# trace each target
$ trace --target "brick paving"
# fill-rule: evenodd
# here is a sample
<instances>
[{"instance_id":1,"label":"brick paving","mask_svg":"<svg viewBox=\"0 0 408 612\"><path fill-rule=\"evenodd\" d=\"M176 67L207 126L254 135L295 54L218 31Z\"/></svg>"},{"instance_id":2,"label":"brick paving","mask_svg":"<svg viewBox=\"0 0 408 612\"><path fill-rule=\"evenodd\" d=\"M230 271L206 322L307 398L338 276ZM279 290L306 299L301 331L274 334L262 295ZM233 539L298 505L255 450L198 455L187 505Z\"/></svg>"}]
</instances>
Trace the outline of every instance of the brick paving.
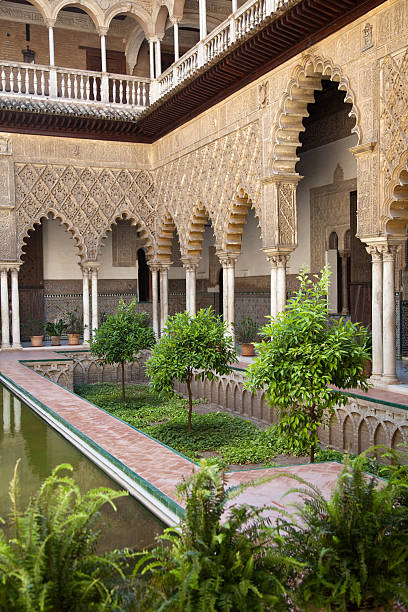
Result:
<instances>
[{"instance_id":1,"label":"brick paving","mask_svg":"<svg viewBox=\"0 0 408 612\"><path fill-rule=\"evenodd\" d=\"M44 378L21 363L21 360L58 358L58 352L48 349L25 349L21 351L0 351L0 371L100 446L177 503L176 486L181 478L189 476L195 468L194 464L170 449L108 414L67 390ZM329 496L341 468L338 463L323 463L314 465L301 465L278 468L268 468L236 471L228 474L228 486L234 486L264 477L280 476L271 481L245 491L238 497L239 501L258 506L269 505L275 503L283 505L282 495L296 484L285 474L295 474L318 486L325 496ZM65 353L70 347L63 347Z\"/></svg>"}]
</instances>

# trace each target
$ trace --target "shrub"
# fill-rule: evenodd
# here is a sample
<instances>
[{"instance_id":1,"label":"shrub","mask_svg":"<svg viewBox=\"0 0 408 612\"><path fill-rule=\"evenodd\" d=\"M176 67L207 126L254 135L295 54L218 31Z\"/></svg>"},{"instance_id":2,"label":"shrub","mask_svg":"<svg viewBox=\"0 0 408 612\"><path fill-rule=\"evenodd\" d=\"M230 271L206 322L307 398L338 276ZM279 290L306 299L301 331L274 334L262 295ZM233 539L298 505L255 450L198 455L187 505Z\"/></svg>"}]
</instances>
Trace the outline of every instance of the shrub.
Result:
<instances>
[{"instance_id":1,"label":"shrub","mask_svg":"<svg viewBox=\"0 0 408 612\"><path fill-rule=\"evenodd\" d=\"M154 332L149 325L149 315L144 312L136 312L136 302L132 301L128 306L121 300L115 314L107 317L101 325L95 332L90 344L91 353L99 357L102 363L113 364L120 364L121 368L122 402L125 402L125 363L133 363L136 359L141 350L151 348L155 342Z\"/></svg>"},{"instance_id":2,"label":"shrub","mask_svg":"<svg viewBox=\"0 0 408 612\"><path fill-rule=\"evenodd\" d=\"M27 612L65 612L114 611L127 609L133 598L129 580L125 574L131 555L126 551L116 551L99 556L94 553L99 534L94 528L99 509L107 502L115 509L113 500L125 494L104 488L95 489L82 496L73 479L66 475L62 475L61 471L73 471L69 464L59 465L45 481L24 512L18 509L18 463L9 489L12 505L11 523L13 538L7 539L4 532L0 531L0 610Z\"/></svg>"},{"instance_id":3,"label":"shrub","mask_svg":"<svg viewBox=\"0 0 408 612\"><path fill-rule=\"evenodd\" d=\"M136 567L136 572L147 573L151 576L145 603L147 609L170 610L186 612L227 610L232 611L288 610L284 585L287 574L295 563L279 553L269 529L259 510L243 505L229 507L226 516L228 497L223 476L214 465L203 460L200 464L201 469L188 480L183 480L178 489L180 496L186 503L186 516L179 529L167 529L159 539L159 547L150 552L145 552Z\"/></svg>"},{"instance_id":4,"label":"shrub","mask_svg":"<svg viewBox=\"0 0 408 612\"><path fill-rule=\"evenodd\" d=\"M191 431L191 417L193 406L191 384L194 377L212 380L218 375L227 374L230 370L229 364L235 361L237 357L231 336L226 333L226 326L211 308L201 310L193 317L187 312L176 314L168 319L162 337L155 347L151 357L147 363L147 373L151 380L151 387L153 391L169 396L173 393L173 384L175 379L186 384L188 395L188 431Z\"/></svg>"},{"instance_id":5,"label":"shrub","mask_svg":"<svg viewBox=\"0 0 408 612\"><path fill-rule=\"evenodd\" d=\"M341 319L333 323L328 319L327 302L329 271L326 267L314 284L305 271L299 275L300 287L296 295L288 301L287 308L260 331L266 339L257 345L258 356L248 369L246 385L252 391L265 388L266 396L270 404L277 407L288 436L294 437L300 445L307 445L313 463L315 446L319 443L318 428L327 425L334 413L334 406L347 404L348 397L336 389L343 389L359 387L366 391L368 387L363 367L369 355L366 349L367 331L363 326Z\"/></svg>"},{"instance_id":6,"label":"shrub","mask_svg":"<svg viewBox=\"0 0 408 612\"><path fill-rule=\"evenodd\" d=\"M348 459L338 480L334 493L329 501L314 487L298 479L305 487L290 490L303 493L305 503L297 504L297 523L286 519L281 520L278 528L282 540L282 552L305 564L305 569L299 573L296 591L297 605L303 610L337 610L341 611L373 608L381 605L388 611L396 599L408 604L408 540L407 469L399 465L395 466L388 481L379 483L374 477L368 477L365 472L366 456L363 454L352 460Z\"/></svg>"}]
</instances>

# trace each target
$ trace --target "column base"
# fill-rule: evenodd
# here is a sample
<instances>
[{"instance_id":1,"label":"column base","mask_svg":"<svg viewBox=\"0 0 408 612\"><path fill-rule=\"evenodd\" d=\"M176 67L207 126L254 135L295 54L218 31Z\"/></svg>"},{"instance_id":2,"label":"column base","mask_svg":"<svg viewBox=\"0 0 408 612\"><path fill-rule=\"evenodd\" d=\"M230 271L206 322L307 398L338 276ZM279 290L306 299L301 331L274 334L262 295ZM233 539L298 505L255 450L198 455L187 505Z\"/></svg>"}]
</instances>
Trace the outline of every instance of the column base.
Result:
<instances>
[{"instance_id":1,"label":"column base","mask_svg":"<svg viewBox=\"0 0 408 612\"><path fill-rule=\"evenodd\" d=\"M401 382L396 375L384 375L381 377L381 381L383 384L390 385L401 384Z\"/></svg>"},{"instance_id":2,"label":"column base","mask_svg":"<svg viewBox=\"0 0 408 612\"><path fill-rule=\"evenodd\" d=\"M82 347L86 348L90 348L90 342L87 340L83 340L82 345Z\"/></svg>"},{"instance_id":3,"label":"column base","mask_svg":"<svg viewBox=\"0 0 408 612\"><path fill-rule=\"evenodd\" d=\"M17 344L13 344L11 348L11 350L23 350L23 348L21 344L19 343Z\"/></svg>"},{"instance_id":4,"label":"column base","mask_svg":"<svg viewBox=\"0 0 408 612\"><path fill-rule=\"evenodd\" d=\"M12 350L12 348L10 344L4 344L4 345L2 344L1 346L1 350Z\"/></svg>"},{"instance_id":5,"label":"column base","mask_svg":"<svg viewBox=\"0 0 408 612\"><path fill-rule=\"evenodd\" d=\"M369 383L373 383L373 384L382 382L382 374L372 374L368 380Z\"/></svg>"}]
</instances>

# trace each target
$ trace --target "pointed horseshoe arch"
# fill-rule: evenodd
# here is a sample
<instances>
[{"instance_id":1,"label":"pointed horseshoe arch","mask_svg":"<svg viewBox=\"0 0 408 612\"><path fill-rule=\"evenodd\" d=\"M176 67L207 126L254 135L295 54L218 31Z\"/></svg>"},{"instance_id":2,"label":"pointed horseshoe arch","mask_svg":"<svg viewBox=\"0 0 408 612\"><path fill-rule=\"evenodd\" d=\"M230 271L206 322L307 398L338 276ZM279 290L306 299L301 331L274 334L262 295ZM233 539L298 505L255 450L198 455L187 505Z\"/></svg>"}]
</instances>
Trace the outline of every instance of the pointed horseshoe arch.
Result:
<instances>
[{"instance_id":1,"label":"pointed horseshoe arch","mask_svg":"<svg viewBox=\"0 0 408 612\"><path fill-rule=\"evenodd\" d=\"M346 92L345 102L353 105L349 115L355 117L356 123L351 132L357 134L359 145L361 140L359 112L355 102L355 96L349 84L349 80L343 73L341 68L335 65L329 60L319 57L307 56L302 64L297 66L285 92L282 96L273 126L272 135L272 151L271 164L273 173L280 174L296 174L295 166L298 160L296 149L300 146L299 137L300 132L305 130L302 121L308 114L307 105L314 102L314 91L322 89L321 79L329 79L338 83L339 90Z\"/></svg>"},{"instance_id":2,"label":"pointed horseshoe arch","mask_svg":"<svg viewBox=\"0 0 408 612\"><path fill-rule=\"evenodd\" d=\"M399 164L395 169L386 191L386 198L384 208L384 213L381 219L381 229L383 233L406 238L408 222L408 150L403 153Z\"/></svg>"},{"instance_id":3,"label":"pointed horseshoe arch","mask_svg":"<svg viewBox=\"0 0 408 612\"><path fill-rule=\"evenodd\" d=\"M108 232L112 232L112 227L116 224L117 220L126 220L130 221L132 225L137 226L140 233L140 237L145 240L147 260L149 260L154 258L156 247L152 233L146 227L142 220L135 217L134 213L125 210L114 215L111 219L108 226L107 225L98 238L96 252L99 257L102 246L102 242L107 236Z\"/></svg>"},{"instance_id":4,"label":"pointed horseshoe arch","mask_svg":"<svg viewBox=\"0 0 408 612\"><path fill-rule=\"evenodd\" d=\"M80 258L83 258L85 250L83 237L81 235L69 220L60 212L53 209L48 209L50 210L41 212L40 215L20 232L17 244L17 259L22 261L21 257L24 253L23 249L30 237L29 232L35 231L36 227L40 225L43 220L52 219L60 222L72 236L75 242L74 246L78 249Z\"/></svg>"},{"instance_id":5,"label":"pointed horseshoe arch","mask_svg":"<svg viewBox=\"0 0 408 612\"><path fill-rule=\"evenodd\" d=\"M177 229L176 225L170 213L166 213L163 218L161 222L160 228L157 237L157 259L162 262L169 262L171 259L172 250L172 246L174 234Z\"/></svg>"},{"instance_id":6,"label":"pointed horseshoe arch","mask_svg":"<svg viewBox=\"0 0 408 612\"><path fill-rule=\"evenodd\" d=\"M192 259L199 260L201 257L204 229L208 219L213 223L213 229L216 241L216 244L218 244L217 236L215 234L214 222L206 208L206 207L201 204L196 206L190 219L187 226L187 234L182 244L180 244L182 255Z\"/></svg>"},{"instance_id":7,"label":"pointed horseshoe arch","mask_svg":"<svg viewBox=\"0 0 408 612\"><path fill-rule=\"evenodd\" d=\"M262 229L259 220L258 212L255 207L251 199L244 189L240 188L236 193L233 199L233 204L229 212L224 228L222 244L222 250L226 252L237 253L241 251L243 232L249 210L253 207L261 232L261 240L262 238Z\"/></svg>"}]
</instances>

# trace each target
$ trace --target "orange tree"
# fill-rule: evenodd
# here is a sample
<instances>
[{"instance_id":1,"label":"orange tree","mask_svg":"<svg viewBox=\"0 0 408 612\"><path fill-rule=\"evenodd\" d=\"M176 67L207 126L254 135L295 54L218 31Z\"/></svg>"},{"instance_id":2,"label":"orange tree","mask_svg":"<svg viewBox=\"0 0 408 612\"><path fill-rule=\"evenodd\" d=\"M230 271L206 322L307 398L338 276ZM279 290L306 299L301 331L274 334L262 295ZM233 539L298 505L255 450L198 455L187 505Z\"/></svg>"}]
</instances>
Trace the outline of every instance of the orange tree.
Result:
<instances>
[{"instance_id":1,"label":"orange tree","mask_svg":"<svg viewBox=\"0 0 408 612\"><path fill-rule=\"evenodd\" d=\"M211 380L230 371L230 364L236 360L237 355L234 349L232 337L226 331L226 324L214 312L211 308L201 310L193 317L187 312L178 313L168 319L162 337L154 347L151 358L147 361L147 373L151 381L151 389L161 394L169 395L173 393L174 380L178 380L187 385L188 399L188 431L191 431L192 399L192 393L191 384L194 378L199 379L207 378Z\"/></svg>"}]
</instances>

